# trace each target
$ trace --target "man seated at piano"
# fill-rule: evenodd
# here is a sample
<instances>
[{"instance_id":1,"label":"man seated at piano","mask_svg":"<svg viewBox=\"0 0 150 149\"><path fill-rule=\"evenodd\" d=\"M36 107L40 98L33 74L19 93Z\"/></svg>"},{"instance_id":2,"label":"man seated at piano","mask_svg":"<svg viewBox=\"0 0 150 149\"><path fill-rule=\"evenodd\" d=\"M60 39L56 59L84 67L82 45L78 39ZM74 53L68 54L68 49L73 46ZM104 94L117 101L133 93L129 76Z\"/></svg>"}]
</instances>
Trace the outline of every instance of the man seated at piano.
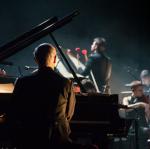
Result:
<instances>
[{"instance_id":1,"label":"man seated at piano","mask_svg":"<svg viewBox=\"0 0 150 149\"><path fill-rule=\"evenodd\" d=\"M129 131L129 134L133 132L136 136L138 133L138 145L139 149L147 149L147 140L149 136L149 128L148 123L150 120L150 106L148 96L146 96L144 95L143 86L141 82L139 81L133 81L131 84L132 95L130 96L124 97L122 103L123 101L123 105L126 105L129 109L126 110L126 118L130 118L135 120L136 123L137 121L137 132L136 129L135 124L132 124L132 125Z\"/></svg>"},{"instance_id":2,"label":"man seated at piano","mask_svg":"<svg viewBox=\"0 0 150 149\"><path fill-rule=\"evenodd\" d=\"M102 37L98 37L94 39L93 42L91 46L91 53L88 59L86 57L87 61L85 65L85 69L83 70L79 69L79 73L80 73L85 76L87 75L91 75L91 79L94 83L96 87L98 92L105 93L110 93L109 87L111 72L112 67L111 60L106 54L105 52L106 50L106 39Z\"/></svg>"}]
</instances>

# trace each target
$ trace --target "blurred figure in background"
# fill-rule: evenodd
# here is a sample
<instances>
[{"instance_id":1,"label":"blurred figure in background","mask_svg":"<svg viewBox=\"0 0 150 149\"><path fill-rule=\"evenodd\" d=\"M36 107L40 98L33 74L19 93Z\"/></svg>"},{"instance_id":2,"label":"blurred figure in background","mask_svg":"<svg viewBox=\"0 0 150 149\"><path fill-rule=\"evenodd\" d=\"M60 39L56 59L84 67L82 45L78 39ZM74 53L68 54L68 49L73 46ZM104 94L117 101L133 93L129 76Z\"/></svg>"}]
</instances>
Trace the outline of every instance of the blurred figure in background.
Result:
<instances>
[{"instance_id":1,"label":"blurred figure in background","mask_svg":"<svg viewBox=\"0 0 150 149\"><path fill-rule=\"evenodd\" d=\"M142 81L133 81L131 84L132 95L127 97L124 97L123 100L123 105L129 106L127 107L131 109L127 109L126 112L126 118L130 118L135 120L135 123L133 123L130 129L129 134L135 133L134 134L136 138L136 134L137 136L137 140L138 149L148 149L148 146L147 141L149 137L149 126L148 124L150 120L150 106L148 97L144 95L143 84L140 82ZM131 138L132 140L132 135L129 135L129 139ZM136 147L133 145L133 148L129 147L132 149ZM131 142L134 143L133 139Z\"/></svg>"},{"instance_id":2,"label":"blurred figure in background","mask_svg":"<svg viewBox=\"0 0 150 149\"><path fill-rule=\"evenodd\" d=\"M142 70L140 76L141 81L143 85L144 92L145 94L150 96L150 74L149 70L145 69L146 70Z\"/></svg>"}]
</instances>

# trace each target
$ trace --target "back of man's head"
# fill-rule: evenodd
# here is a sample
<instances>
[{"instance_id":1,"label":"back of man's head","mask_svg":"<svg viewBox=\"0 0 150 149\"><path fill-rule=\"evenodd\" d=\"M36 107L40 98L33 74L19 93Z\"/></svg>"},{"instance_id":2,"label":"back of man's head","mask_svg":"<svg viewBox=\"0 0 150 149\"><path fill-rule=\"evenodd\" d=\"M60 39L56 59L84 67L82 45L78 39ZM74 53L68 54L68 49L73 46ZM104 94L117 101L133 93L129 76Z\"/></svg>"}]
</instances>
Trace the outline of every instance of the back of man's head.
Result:
<instances>
[{"instance_id":1,"label":"back of man's head","mask_svg":"<svg viewBox=\"0 0 150 149\"><path fill-rule=\"evenodd\" d=\"M57 50L50 44L48 43L43 43L39 45L35 48L35 49L33 53L34 55L34 57L39 66L46 66L48 62L49 56L50 58L50 55L52 59L55 57L51 56L53 53L55 53L53 52Z\"/></svg>"}]
</instances>

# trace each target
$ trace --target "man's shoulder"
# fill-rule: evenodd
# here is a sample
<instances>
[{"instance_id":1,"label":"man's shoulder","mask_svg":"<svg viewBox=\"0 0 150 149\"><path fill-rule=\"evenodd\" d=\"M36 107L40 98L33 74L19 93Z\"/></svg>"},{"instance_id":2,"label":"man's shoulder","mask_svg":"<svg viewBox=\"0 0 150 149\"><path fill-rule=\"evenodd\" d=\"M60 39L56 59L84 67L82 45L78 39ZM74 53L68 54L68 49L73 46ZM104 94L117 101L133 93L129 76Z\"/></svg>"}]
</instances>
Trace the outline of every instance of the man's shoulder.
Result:
<instances>
[{"instance_id":1,"label":"man's shoulder","mask_svg":"<svg viewBox=\"0 0 150 149\"><path fill-rule=\"evenodd\" d=\"M58 72L54 72L54 74L56 77L57 78L60 80L68 82L66 81L70 80L59 73Z\"/></svg>"},{"instance_id":2,"label":"man's shoulder","mask_svg":"<svg viewBox=\"0 0 150 149\"><path fill-rule=\"evenodd\" d=\"M69 85L73 82L71 80L62 76L60 78L64 83L64 85Z\"/></svg>"},{"instance_id":3,"label":"man's shoulder","mask_svg":"<svg viewBox=\"0 0 150 149\"><path fill-rule=\"evenodd\" d=\"M67 86L69 85L69 87L71 83L72 85L72 81L69 79L65 77L59 73L54 71L53 74L55 77L57 81L60 85Z\"/></svg>"},{"instance_id":4,"label":"man's shoulder","mask_svg":"<svg viewBox=\"0 0 150 149\"><path fill-rule=\"evenodd\" d=\"M21 76L16 79L16 81L27 81L32 79L38 74L36 73L32 73L34 74L24 75L26 76Z\"/></svg>"},{"instance_id":5,"label":"man's shoulder","mask_svg":"<svg viewBox=\"0 0 150 149\"><path fill-rule=\"evenodd\" d=\"M50 74L54 77L49 76L51 75L46 75L48 81L50 79L51 81L51 79L55 81L58 85L61 84L59 85L64 85L62 84L66 85L71 83L71 80L67 79L69 78L66 78L58 73L57 72L53 72L53 74ZM33 74L28 75L21 77L17 78L16 82L23 83L27 83L38 80L41 80L39 76L41 74L35 73ZM44 75L41 77L46 77Z\"/></svg>"}]
</instances>

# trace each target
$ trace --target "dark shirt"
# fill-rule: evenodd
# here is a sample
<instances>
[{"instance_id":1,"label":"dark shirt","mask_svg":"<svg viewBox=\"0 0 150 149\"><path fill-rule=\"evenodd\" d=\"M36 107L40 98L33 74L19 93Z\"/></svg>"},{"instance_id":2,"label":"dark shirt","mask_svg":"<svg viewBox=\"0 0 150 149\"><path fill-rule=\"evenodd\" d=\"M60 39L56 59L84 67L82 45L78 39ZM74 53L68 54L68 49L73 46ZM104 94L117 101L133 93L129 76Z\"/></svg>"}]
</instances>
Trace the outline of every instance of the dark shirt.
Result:
<instances>
[{"instance_id":1,"label":"dark shirt","mask_svg":"<svg viewBox=\"0 0 150 149\"><path fill-rule=\"evenodd\" d=\"M127 115L135 119L137 119L140 126L147 127L148 126L147 123L145 116L145 109L143 108L137 108L135 109ZM132 104L134 104L140 102L146 102L142 100L144 99L141 98L131 97L131 100L129 101L129 105Z\"/></svg>"},{"instance_id":2,"label":"dark shirt","mask_svg":"<svg viewBox=\"0 0 150 149\"><path fill-rule=\"evenodd\" d=\"M100 91L103 92L103 87L108 84L109 84L110 77L111 71L111 62L110 58L105 55L105 54L101 52L102 53L95 53L90 56L85 66L86 66L85 70L82 72L80 73L83 75L89 75L91 70L92 70L92 72L95 78L97 84Z\"/></svg>"},{"instance_id":3,"label":"dark shirt","mask_svg":"<svg viewBox=\"0 0 150 149\"><path fill-rule=\"evenodd\" d=\"M150 85L148 86L143 84L144 94L150 96Z\"/></svg>"},{"instance_id":4,"label":"dark shirt","mask_svg":"<svg viewBox=\"0 0 150 149\"><path fill-rule=\"evenodd\" d=\"M145 116L145 108L138 108L134 109L131 111L127 113L127 118L129 118L134 119L137 124L138 133L138 137L141 138L148 138L148 131L147 133L144 129L146 128L147 130L149 126L148 127L148 123ZM134 104L140 102L145 102L145 100L141 97L142 98L132 97L131 98L130 102L129 100L129 105L132 104ZM135 131L135 123L133 123L133 125L131 127L130 132Z\"/></svg>"},{"instance_id":5,"label":"dark shirt","mask_svg":"<svg viewBox=\"0 0 150 149\"><path fill-rule=\"evenodd\" d=\"M16 137L24 146L31 144L35 147L35 145L39 147L48 144L50 132L56 123L61 138L65 140L69 136L70 132L69 122L73 115L75 103L75 96L72 89L72 83L67 79L61 76L48 67L44 68L40 69L36 72L30 76L23 77L18 79L15 86L13 95L13 120L16 127Z\"/></svg>"}]
</instances>

